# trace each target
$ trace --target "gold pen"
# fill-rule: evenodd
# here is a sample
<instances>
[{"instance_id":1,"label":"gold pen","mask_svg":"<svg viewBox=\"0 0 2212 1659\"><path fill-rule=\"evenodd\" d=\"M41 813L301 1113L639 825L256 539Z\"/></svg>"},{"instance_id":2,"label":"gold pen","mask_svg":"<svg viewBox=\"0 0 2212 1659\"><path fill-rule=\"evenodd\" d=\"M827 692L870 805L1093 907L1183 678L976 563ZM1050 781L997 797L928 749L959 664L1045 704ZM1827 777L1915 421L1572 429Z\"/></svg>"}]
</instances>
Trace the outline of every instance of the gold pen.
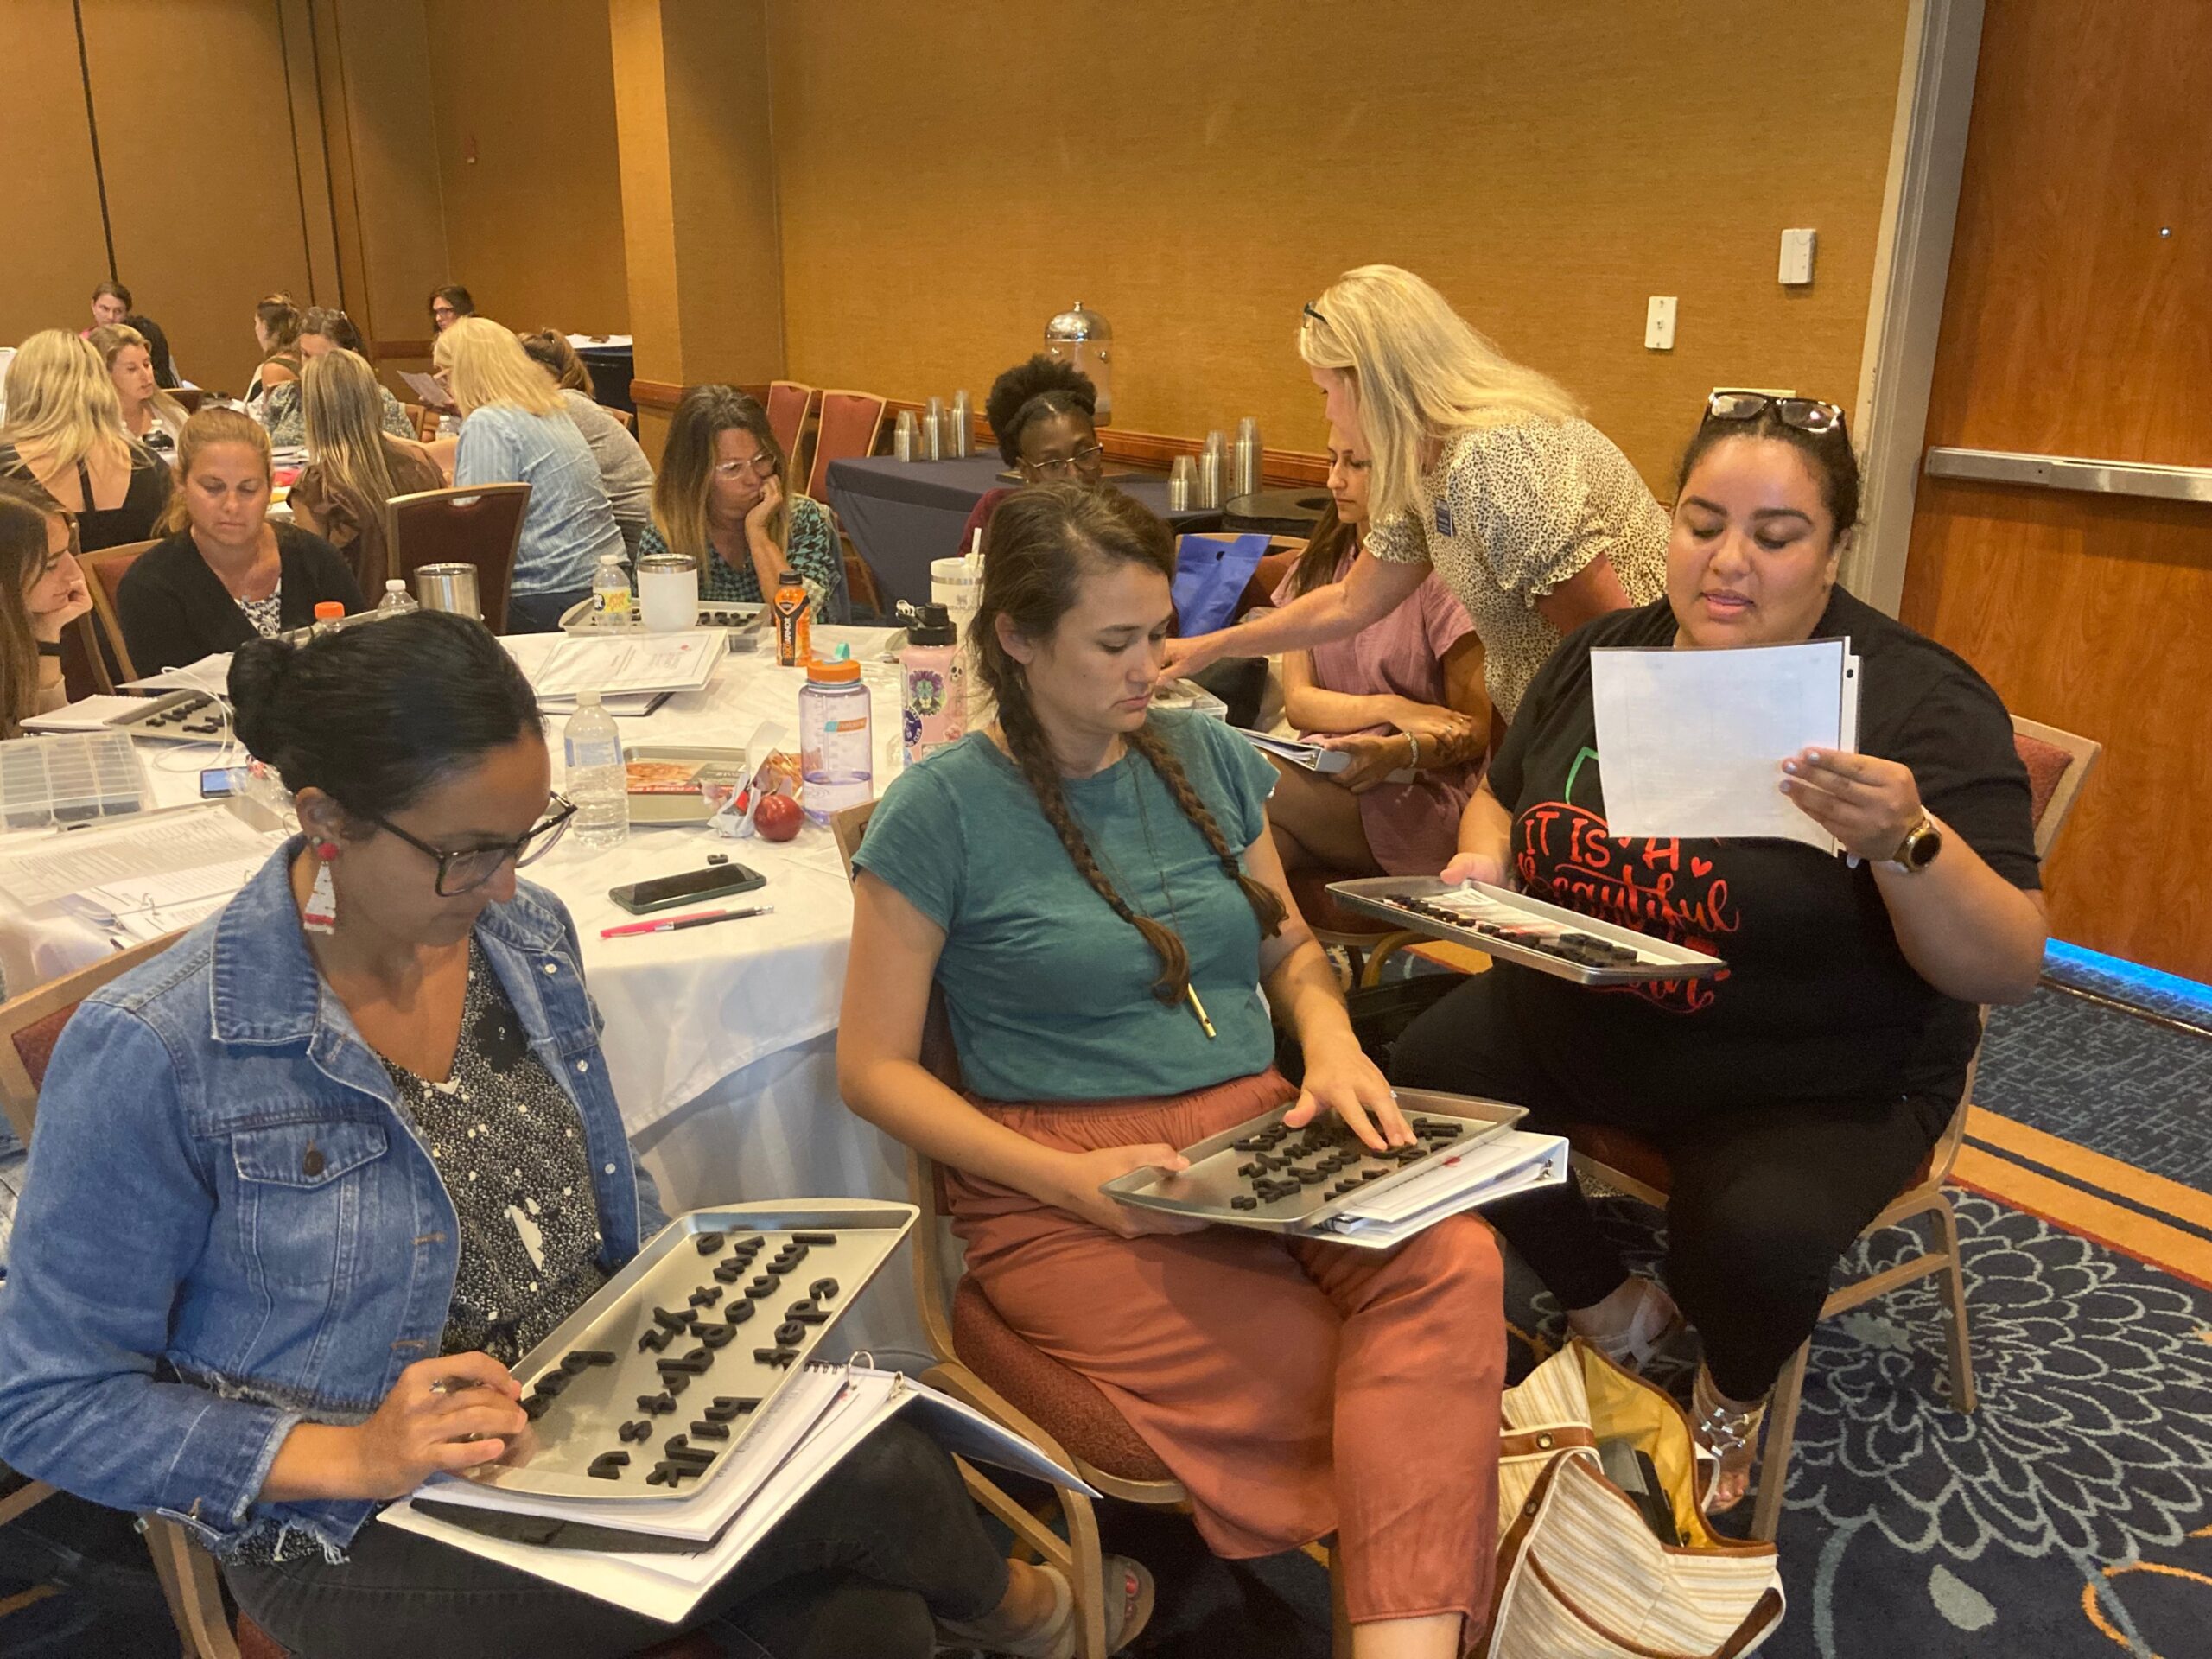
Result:
<instances>
[{"instance_id":1,"label":"gold pen","mask_svg":"<svg viewBox=\"0 0 2212 1659\"><path fill-rule=\"evenodd\" d=\"M1206 1037L1210 1039L1215 1039L1217 1033L1193 984L1186 985L1187 999Z\"/></svg>"}]
</instances>

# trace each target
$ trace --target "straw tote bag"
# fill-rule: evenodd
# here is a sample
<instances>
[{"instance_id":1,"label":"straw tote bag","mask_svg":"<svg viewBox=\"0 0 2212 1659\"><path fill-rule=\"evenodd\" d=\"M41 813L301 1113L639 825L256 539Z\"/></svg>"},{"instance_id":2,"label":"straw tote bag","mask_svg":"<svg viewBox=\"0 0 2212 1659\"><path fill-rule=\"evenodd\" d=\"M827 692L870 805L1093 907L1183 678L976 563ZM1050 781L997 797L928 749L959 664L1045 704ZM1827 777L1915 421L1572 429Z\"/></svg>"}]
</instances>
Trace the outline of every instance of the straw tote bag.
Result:
<instances>
[{"instance_id":1,"label":"straw tote bag","mask_svg":"<svg viewBox=\"0 0 2212 1659\"><path fill-rule=\"evenodd\" d=\"M1780 1624L1785 1606L1774 1545L1728 1540L1713 1532L1698 1505L1698 1454L1687 1417L1668 1395L1577 1339L1503 1395L1500 1475L1500 1542L1487 1659L1735 1659L1757 1649ZM1632 1499L1603 1474L1598 1443L1619 1436L1649 1458L1682 1543L1662 1543Z\"/></svg>"}]
</instances>

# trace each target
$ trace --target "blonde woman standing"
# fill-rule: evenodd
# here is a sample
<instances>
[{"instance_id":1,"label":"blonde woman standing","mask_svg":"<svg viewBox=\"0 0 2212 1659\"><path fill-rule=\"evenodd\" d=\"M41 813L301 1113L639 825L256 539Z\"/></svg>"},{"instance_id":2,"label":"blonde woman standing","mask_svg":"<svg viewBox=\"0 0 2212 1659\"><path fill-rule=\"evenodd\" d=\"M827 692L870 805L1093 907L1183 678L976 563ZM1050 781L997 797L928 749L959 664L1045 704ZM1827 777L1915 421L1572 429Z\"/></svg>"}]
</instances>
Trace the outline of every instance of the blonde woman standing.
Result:
<instances>
[{"instance_id":1,"label":"blonde woman standing","mask_svg":"<svg viewBox=\"0 0 2212 1659\"><path fill-rule=\"evenodd\" d=\"M1173 645L1176 673L1187 674L1223 656L1262 655L1346 639L1391 613L1433 569L1468 612L1484 645L1486 688L1497 711L1509 721L1530 680L1562 637L1592 618L1656 598L1663 589L1669 519L1626 457L1549 378L1507 359L1422 279L1393 265L1356 268L1304 310L1299 346L1334 428L1361 436L1370 456L1370 536L1344 579L1310 590L1292 605L1237 627Z\"/></svg>"},{"instance_id":2,"label":"blonde woman standing","mask_svg":"<svg viewBox=\"0 0 2212 1659\"><path fill-rule=\"evenodd\" d=\"M609 553L627 563L627 552L595 459L549 376L527 356L512 331L488 319L463 315L444 328L436 338L433 361L463 416L453 474L455 486L520 480L533 486L512 569L506 632L555 632L564 612L588 597L597 562Z\"/></svg>"},{"instance_id":3,"label":"blonde woman standing","mask_svg":"<svg viewBox=\"0 0 2212 1659\"><path fill-rule=\"evenodd\" d=\"M172 491L169 467L124 432L123 409L99 352L87 340L61 330L45 330L27 339L8 367L5 383L6 424L0 427L0 475L31 479L45 488L62 509L75 515L80 546L89 551L149 538Z\"/></svg>"},{"instance_id":4,"label":"blonde woman standing","mask_svg":"<svg viewBox=\"0 0 2212 1659\"><path fill-rule=\"evenodd\" d=\"M786 569L804 578L819 599L839 593L842 554L825 508L808 497L790 492L785 459L759 401L725 385L703 385L686 391L671 420L653 497L653 523L638 546L640 558L672 550L700 561L702 599L753 604L772 593Z\"/></svg>"},{"instance_id":5,"label":"blonde woman standing","mask_svg":"<svg viewBox=\"0 0 2212 1659\"><path fill-rule=\"evenodd\" d=\"M173 459L177 438L188 416L186 410L158 386L149 342L138 330L123 323L99 327L86 336L105 362L121 408L123 429L128 435L165 460Z\"/></svg>"},{"instance_id":6,"label":"blonde woman standing","mask_svg":"<svg viewBox=\"0 0 2212 1659\"><path fill-rule=\"evenodd\" d=\"M365 597L380 594L388 578L406 574L391 568L385 522L385 505L395 496L443 488L447 480L437 464L420 444L394 436L379 423L381 386L367 361L351 350L334 348L307 358L301 384L304 434L312 459L296 480L287 499L296 524L304 531L322 537L346 556Z\"/></svg>"}]
</instances>

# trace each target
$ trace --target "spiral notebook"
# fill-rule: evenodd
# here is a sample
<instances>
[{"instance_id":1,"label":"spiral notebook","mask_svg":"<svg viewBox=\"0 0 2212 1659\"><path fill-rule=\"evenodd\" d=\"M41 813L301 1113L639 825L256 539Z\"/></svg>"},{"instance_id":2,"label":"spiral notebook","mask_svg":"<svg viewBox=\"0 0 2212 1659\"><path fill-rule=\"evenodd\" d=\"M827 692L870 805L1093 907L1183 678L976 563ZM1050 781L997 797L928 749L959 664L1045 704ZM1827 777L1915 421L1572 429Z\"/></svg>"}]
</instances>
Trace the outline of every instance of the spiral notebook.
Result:
<instances>
[{"instance_id":1,"label":"spiral notebook","mask_svg":"<svg viewBox=\"0 0 2212 1659\"><path fill-rule=\"evenodd\" d=\"M901 1414L956 1455L1098 1495L1038 1449L970 1408L899 1373L881 1370L856 1360L850 1365L810 1364L776 1396L773 1406L708 1481L665 1498L570 1499L439 1477L381 1513L382 1521L664 1622L679 1622L849 1452L881 1424Z\"/></svg>"}]
</instances>

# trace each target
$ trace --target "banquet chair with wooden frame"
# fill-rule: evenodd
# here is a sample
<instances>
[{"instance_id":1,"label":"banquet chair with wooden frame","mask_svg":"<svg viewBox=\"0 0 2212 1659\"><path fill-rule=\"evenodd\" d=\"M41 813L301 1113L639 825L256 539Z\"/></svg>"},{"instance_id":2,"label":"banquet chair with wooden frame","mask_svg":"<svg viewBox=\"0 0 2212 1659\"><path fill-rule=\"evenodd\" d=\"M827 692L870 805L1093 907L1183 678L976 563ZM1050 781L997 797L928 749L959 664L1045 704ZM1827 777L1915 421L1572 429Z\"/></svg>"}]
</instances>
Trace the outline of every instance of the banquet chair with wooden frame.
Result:
<instances>
[{"instance_id":1,"label":"banquet chair with wooden frame","mask_svg":"<svg viewBox=\"0 0 2212 1659\"><path fill-rule=\"evenodd\" d=\"M827 472L832 461L863 458L873 453L887 403L881 396L853 391L824 390L821 392L814 449L809 467L806 494L819 501L826 501Z\"/></svg>"},{"instance_id":2,"label":"banquet chair with wooden frame","mask_svg":"<svg viewBox=\"0 0 2212 1659\"><path fill-rule=\"evenodd\" d=\"M159 543L148 540L113 546L80 554L78 561L86 580L102 639L124 682L139 677L141 671L134 665L124 641L119 611L119 591L122 580L138 558ZM154 671L164 665L156 664L145 671Z\"/></svg>"},{"instance_id":3,"label":"banquet chair with wooden frame","mask_svg":"<svg viewBox=\"0 0 2212 1659\"><path fill-rule=\"evenodd\" d=\"M1966 1135L1980 1042L1956 1109L1913 1181L1861 1231L1861 1239L1925 1216L1934 1227L1934 1248L1832 1290L1821 1308L1821 1319L1834 1318L1923 1278L1942 1274L1951 1401L1959 1411L1973 1412L1978 1404L1968 1333L1967 1311L1955 1216L1945 1184ZM2059 834L2101 748L2095 741L2014 716L2016 747L2029 772L2036 852L2044 858ZM1569 1124L1566 1130L1577 1173L1664 1211L1672 1175L1663 1154L1648 1141L1610 1126ZM1771 1542L1778 1528L1811 1344L1809 1337L1783 1365L1769 1407L1751 1531L1752 1538Z\"/></svg>"},{"instance_id":4,"label":"banquet chair with wooden frame","mask_svg":"<svg viewBox=\"0 0 2212 1659\"><path fill-rule=\"evenodd\" d=\"M1104 1495L1156 1510L1186 1509L1187 1492L1113 1404L1088 1378L1036 1348L1005 1322L972 1278L957 1272L947 1236L948 1204L942 1168L911 1148L907 1153L908 1198L920 1211L912 1233L915 1287L925 1339L936 1363L922 1379L1018 1434ZM1078 1489L1056 1484L1052 1489L1065 1537L991 1479L963 1459L961 1471L972 1496L1026 1547L1069 1578L1080 1621L1077 1659L1107 1659L1103 1560L1095 1503ZM920 1064L946 1086L958 1090L962 1077L941 989L933 988L922 1038ZM876 803L869 802L832 815L831 830L849 879L855 873L854 858ZM1333 1546L1329 1553L1335 1655L1351 1653L1338 1560Z\"/></svg>"},{"instance_id":5,"label":"banquet chair with wooden frame","mask_svg":"<svg viewBox=\"0 0 2212 1659\"><path fill-rule=\"evenodd\" d=\"M817 388L793 381L779 379L770 382L766 406L769 425L785 461L787 476L803 476L801 447L809 415L813 411L817 394Z\"/></svg>"},{"instance_id":6,"label":"banquet chair with wooden frame","mask_svg":"<svg viewBox=\"0 0 2212 1659\"><path fill-rule=\"evenodd\" d=\"M62 1030L82 1001L101 987L167 950L178 936L175 934L139 944L0 1004L0 1103L16 1135L28 1146L34 1133L38 1095ZM241 1659L226 1618L214 1561L175 1523L149 1514L140 1522L154 1567L186 1653L192 1659ZM11 1522L54 1494L54 1488L35 1480L0 1498L0 1526Z\"/></svg>"},{"instance_id":7,"label":"banquet chair with wooden frame","mask_svg":"<svg viewBox=\"0 0 2212 1659\"><path fill-rule=\"evenodd\" d=\"M424 565L445 563L467 563L477 569L479 602L483 621L495 633L505 633L512 567L532 488L526 481L451 487L393 496L386 505L387 540L392 572L411 583L416 572Z\"/></svg>"}]
</instances>

